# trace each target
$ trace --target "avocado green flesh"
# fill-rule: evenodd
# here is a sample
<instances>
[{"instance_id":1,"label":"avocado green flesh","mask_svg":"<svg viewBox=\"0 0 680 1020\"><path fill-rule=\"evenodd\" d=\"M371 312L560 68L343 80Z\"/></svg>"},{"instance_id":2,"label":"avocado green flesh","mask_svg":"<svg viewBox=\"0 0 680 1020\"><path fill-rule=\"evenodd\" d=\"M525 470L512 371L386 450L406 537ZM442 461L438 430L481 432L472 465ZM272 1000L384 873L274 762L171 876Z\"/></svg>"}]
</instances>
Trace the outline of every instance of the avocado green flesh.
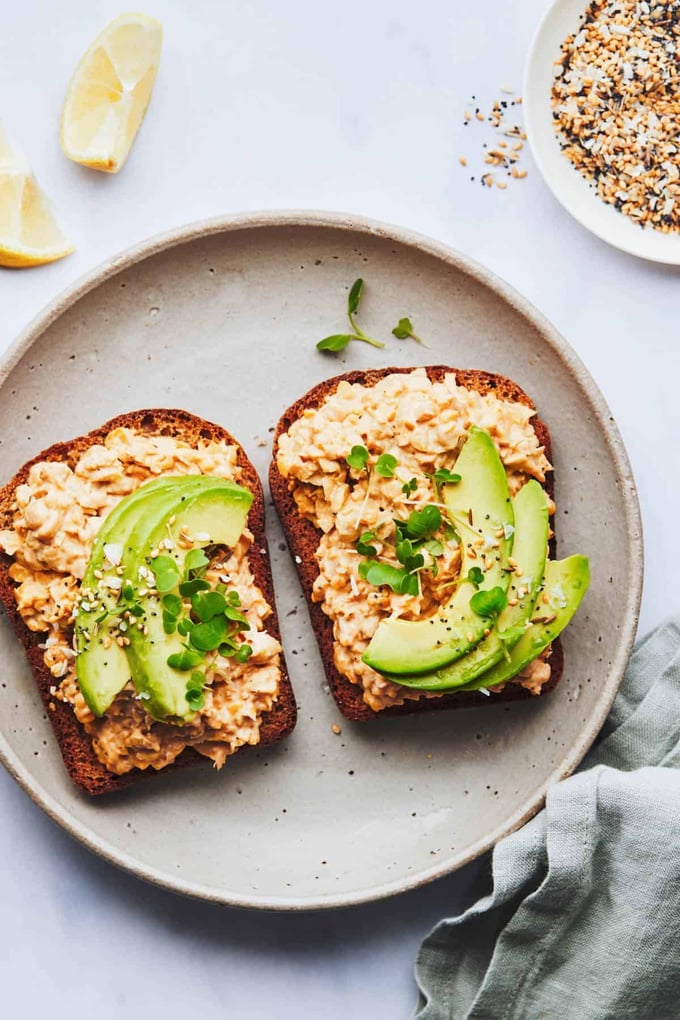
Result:
<instances>
[{"instance_id":1,"label":"avocado green flesh","mask_svg":"<svg viewBox=\"0 0 680 1020\"><path fill-rule=\"evenodd\" d=\"M482 555L486 553L492 565L485 572L481 590L498 587L507 592L510 574L505 570L513 541L511 532L514 519L505 470L493 441L487 432L472 425L453 470L462 477L459 483L444 486L443 496L451 523L461 537L461 578L465 578L472 567L483 567ZM446 666L464 656L482 640L489 621L471 610L470 600L476 591L471 583L461 583L448 603L434 617L414 622L393 617L381 623L363 656L363 661L379 672L399 677L425 674ZM505 534L499 539L496 534L502 530Z\"/></svg>"},{"instance_id":2,"label":"avocado green flesh","mask_svg":"<svg viewBox=\"0 0 680 1020\"><path fill-rule=\"evenodd\" d=\"M140 586L139 567L154 563L149 554L162 538L176 538L185 525L191 534L205 533L213 544L234 545L240 536L252 501L252 495L248 490L222 479L193 475L180 477L166 476L150 481L122 500L105 519L95 542L81 586L96 591L96 607L91 612L79 611L75 624L77 656L76 675L86 702L95 715L101 716L132 677L139 692L146 689L139 686L135 673L146 674L139 662L145 655L137 646L147 639L134 626L127 632L131 642L127 650L106 639L121 621L116 614L96 623L105 610L115 611L119 592L109 590L105 583L95 577L94 571L118 577L117 571L105 562L104 545L114 543L122 547L122 583L131 582L137 592ZM146 611L140 620L151 628L151 623L158 621L166 646L164 667L167 671L167 656L181 647L176 634L170 637L162 632L162 619L157 599L155 608L147 604L153 600L137 598ZM181 678L183 692L186 685L186 675L171 671L176 685ZM178 557L176 545L173 553L182 571L186 550ZM194 541L195 546L207 545L208 541ZM169 518L175 516L174 524L169 526ZM184 698L183 711L189 709ZM156 703L149 694L148 703ZM134 641L135 655L131 654Z\"/></svg>"},{"instance_id":3,"label":"avocado green flesh","mask_svg":"<svg viewBox=\"0 0 680 1020\"><path fill-rule=\"evenodd\" d=\"M173 558L182 574L188 550L180 547L176 540L183 528L188 530L196 548L211 544L234 546L242 533L252 501L252 493L227 481L218 486L207 486L201 491L190 491L163 499L161 504L154 507L154 513L141 520L133 530L123 558L125 575L135 579L141 565L149 567L154 563L149 553L169 537L173 544L172 550L162 550L162 554ZM145 612L140 620L147 629L146 633L134 626L128 631L130 642L127 651L136 690L143 697L145 710L153 717L160 720L174 719L185 722L195 715L186 701L186 683L190 674L172 668L167 664L168 655L182 650L184 640L179 634L167 635L163 628L160 597L147 596L139 600Z\"/></svg>"},{"instance_id":4,"label":"avocado green flesh","mask_svg":"<svg viewBox=\"0 0 680 1020\"><path fill-rule=\"evenodd\" d=\"M124 547L133 528L144 513L149 501L168 488L173 479L159 478L148 482L120 501L105 518L95 540L82 582L81 588L95 590L97 607L90 612L80 607L74 626L77 653L76 662L76 674L81 691L90 710L97 716L101 716L130 679L130 668L125 651L114 642L104 649L104 643L110 632L119 622L117 617L108 617L97 623L105 611L115 611L118 593L109 589L95 577L95 571L118 577L106 561L104 546L110 543Z\"/></svg>"},{"instance_id":5,"label":"avocado green flesh","mask_svg":"<svg viewBox=\"0 0 680 1020\"><path fill-rule=\"evenodd\" d=\"M511 600L520 587L527 593L514 605L508 605L499 615L496 625L490 634L466 655L450 665L428 675L412 677L400 676L387 676L401 685L421 690L434 691L452 690L470 682L499 662L524 634L526 622L531 615L545 570L549 529L548 506L544 490L536 480L530 480L519 492L513 501L515 526L513 552L513 557L521 571L521 578L514 574L507 594Z\"/></svg>"},{"instance_id":6,"label":"avocado green flesh","mask_svg":"<svg viewBox=\"0 0 680 1020\"><path fill-rule=\"evenodd\" d=\"M501 684L513 678L526 666L541 654L549 644L557 638L574 616L588 588L590 579L588 558L581 555L574 555L560 561L550 561L546 564L543 591L548 600L546 605L542 598L534 610L534 621L511 651L508 659L504 659L487 672L465 686L462 690L476 690ZM554 616L550 623L538 622L543 617L549 619Z\"/></svg>"}]
</instances>

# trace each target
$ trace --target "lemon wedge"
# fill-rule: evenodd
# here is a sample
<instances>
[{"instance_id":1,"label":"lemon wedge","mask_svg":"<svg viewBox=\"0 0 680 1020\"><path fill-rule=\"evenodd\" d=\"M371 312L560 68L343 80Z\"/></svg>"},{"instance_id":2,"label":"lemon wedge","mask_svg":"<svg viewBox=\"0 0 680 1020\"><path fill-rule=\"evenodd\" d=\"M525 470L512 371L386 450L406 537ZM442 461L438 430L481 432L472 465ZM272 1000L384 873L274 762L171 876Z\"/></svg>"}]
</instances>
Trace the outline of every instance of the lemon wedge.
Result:
<instances>
[{"instance_id":1,"label":"lemon wedge","mask_svg":"<svg viewBox=\"0 0 680 1020\"><path fill-rule=\"evenodd\" d=\"M87 167L115 174L124 165L149 103L160 59L162 27L157 20L140 13L123 14L109 24L89 47L80 62L69 85L62 113L61 142L63 151L68 158Z\"/></svg>"},{"instance_id":2,"label":"lemon wedge","mask_svg":"<svg viewBox=\"0 0 680 1020\"><path fill-rule=\"evenodd\" d=\"M48 199L38 185L25 157L17 149L12 149L0 126L0 266L20 268L35 266L58 260L71 253L75 249L61 231L52 213Z\"/></svg>"}]
</instances>

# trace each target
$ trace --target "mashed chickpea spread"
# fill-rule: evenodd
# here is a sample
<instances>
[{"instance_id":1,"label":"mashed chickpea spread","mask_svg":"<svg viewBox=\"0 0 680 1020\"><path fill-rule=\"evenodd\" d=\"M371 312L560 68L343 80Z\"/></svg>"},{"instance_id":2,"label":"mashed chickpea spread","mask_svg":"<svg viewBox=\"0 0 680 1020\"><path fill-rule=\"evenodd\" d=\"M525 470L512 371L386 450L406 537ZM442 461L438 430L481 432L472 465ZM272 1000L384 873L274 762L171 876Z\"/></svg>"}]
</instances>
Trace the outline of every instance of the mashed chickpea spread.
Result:
<instances>
[{"instance_id":1,"label":"mashed chickpea spread","mask_svg":"<svg viewBox=\"0 0 680 1020\"><path fill-rule=\"evenodd\" d=\"M208 474L238 482L241 476L236 447L223 442L201 441L195 448L171 436L149 436L128 428L115 428L102 443L88 447L73 467L58 461L44 461L31 466L26 483L17 488L13 528L0 531L0 549L15 559L8 573L15 584L16 605L28 629L46 635L42 647L47 668L55 678L54 697L69 704L91 738L96 755L110 772L120 775L135 769L160 769L172 763L186 747L192 747L221 767L229 755L242 745L258 743L262 715L271 709L279 691L281 646L264 629L263 623L272 611L254 579L247 556L254 537L246 528L234 549L220 552L210 563L206 579L213 583L225 582L239 593L242 611L250 624L251 657L244 663L215 654L206 671L205 704L186 725L159 723L149 716L130 682L100 719L88 709L76 679L73 643L73 621L82 578L89 560L92 543L106 515L123 498L149 479L162 475Z\"/></svg>"},{"instance_id":2,"label":"mashed chickpea spread","mask_svg":"<svg viewBox=\"0 0 680 1020\"><path fill-rule=\"evenodd\" d=\"M333 622L335 667L351 682L362 687L364 700L375 711L423 697L441 697L440 693L415 691L390 681L365 664L361 658L380 622L393 614L411 620L431 615L450 598L451 582L458 576L460 561L459 545L448 541L438 561L438 573L422 572L418 595L400 594L387 587L374 587L360 576L356 541L366 529L379 533L382 526L439 500L432 474L440 468L452 468L465 433L473 424L488 431L497 445L513 496L532 477L543 483L550 466L530 421L536 412L527 406L459 386L453 371L434 383L423 368L411 372L389 374L372 386L344 381L319 407L309 408L278 438L277 469L287 480L299 510L322 533L316 553L319 574L311 595ZM354 446L364 446L373 458L387 453L397 460L394 478L350 470L345 458ZM537 695L550 677L550 664L538 658L513 680ZM377 547L380 557L397 565L393 546L386 543Z\"/></svg>"}]
</instances>

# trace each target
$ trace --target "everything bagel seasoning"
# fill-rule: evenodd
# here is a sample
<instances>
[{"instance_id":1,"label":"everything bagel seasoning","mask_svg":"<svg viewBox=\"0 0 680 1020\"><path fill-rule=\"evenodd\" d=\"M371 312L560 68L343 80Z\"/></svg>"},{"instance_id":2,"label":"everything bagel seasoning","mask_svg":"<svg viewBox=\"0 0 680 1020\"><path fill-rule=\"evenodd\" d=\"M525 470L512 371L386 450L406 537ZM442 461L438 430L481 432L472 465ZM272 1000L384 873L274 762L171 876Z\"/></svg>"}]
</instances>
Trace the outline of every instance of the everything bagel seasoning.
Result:
<instances>
[{"instance_id":1,"label":"everything bagel seasoning","mask_svg":"<svg viewBox=\"0 0 680 1020\"><path fill-rule=\"evenodd\" d=\"M579 31L565 40L554 68L555 78L552 91L553 122L565 156L596 188L600 197L642 226L649 226L666 233L680 229L680 48L680 0L593 0L586 12Z\"/></svg>"}]
</instances>

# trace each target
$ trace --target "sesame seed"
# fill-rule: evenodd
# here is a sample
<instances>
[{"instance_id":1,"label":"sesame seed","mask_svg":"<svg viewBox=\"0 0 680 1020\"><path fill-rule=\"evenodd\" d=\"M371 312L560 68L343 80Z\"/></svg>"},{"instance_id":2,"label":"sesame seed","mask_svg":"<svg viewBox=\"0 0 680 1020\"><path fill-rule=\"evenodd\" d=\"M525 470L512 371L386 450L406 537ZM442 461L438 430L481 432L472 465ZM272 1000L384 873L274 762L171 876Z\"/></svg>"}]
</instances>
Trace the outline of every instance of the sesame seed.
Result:
<instances>
[{"instance_id":1,"label":"sesame seed","mask_svg":"<svg viewBox=\"0 0 680 1020\"><path fill-rule=\"evenodd\" d=\"M461 166L466 167L468 164L466 157L462 156L459 157L459 162Z\"/></svg>"},{"instance_id":2,"label":"sesame seed","mask_svg":"<svg viewBox=\"0 0 680 1020\"><path fill-rule=\"evenodd\" d=\"M334 723L331 727L332 732L337 735L341 734L342 731L340 726L338 724Z\"/></svg>"}]
</instances>

